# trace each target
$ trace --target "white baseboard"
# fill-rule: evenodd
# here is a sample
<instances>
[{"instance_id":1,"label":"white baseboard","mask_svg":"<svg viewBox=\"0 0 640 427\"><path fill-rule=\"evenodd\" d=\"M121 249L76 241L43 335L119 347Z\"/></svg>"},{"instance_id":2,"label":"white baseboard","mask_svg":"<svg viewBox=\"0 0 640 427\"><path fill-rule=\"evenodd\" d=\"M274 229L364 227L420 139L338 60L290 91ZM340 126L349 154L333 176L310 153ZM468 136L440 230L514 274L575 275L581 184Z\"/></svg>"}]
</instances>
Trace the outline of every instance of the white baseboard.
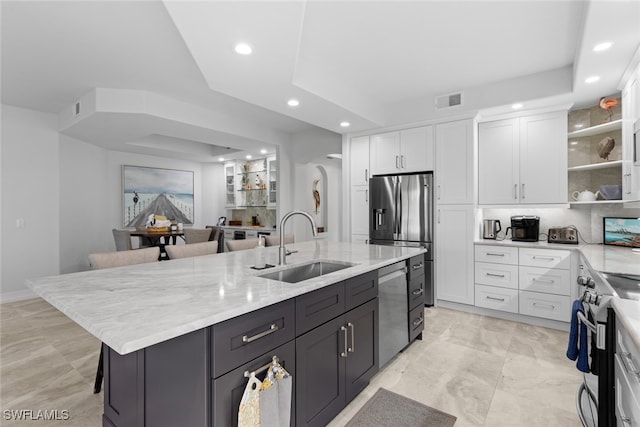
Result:
<instances>
[{"instance_id":1,"label":"white baseboard","mask_svg":"<svg viewBox=\"0 0 640 427\"><path fill-rule=\"evenodd\" d=\"M39 296L29 289L24 290L16 291L0 293L0 304L11 302L20 301L35 298Z\"/></svg>"}]
</instances>

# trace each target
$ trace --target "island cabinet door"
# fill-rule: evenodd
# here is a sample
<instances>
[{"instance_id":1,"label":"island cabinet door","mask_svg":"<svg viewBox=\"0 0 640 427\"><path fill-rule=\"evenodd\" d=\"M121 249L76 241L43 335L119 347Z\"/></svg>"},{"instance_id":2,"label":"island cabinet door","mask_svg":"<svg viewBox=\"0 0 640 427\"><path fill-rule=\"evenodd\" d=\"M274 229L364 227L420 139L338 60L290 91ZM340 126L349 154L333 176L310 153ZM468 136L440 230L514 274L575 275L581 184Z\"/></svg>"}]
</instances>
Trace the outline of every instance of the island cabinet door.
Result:
<instances>
[{"instance_id":1,"label":"island cabinet door","mask_svg":"<svg viewBox=\"0 0 640 427\"><path fill-rule=\"evenodd\" d=\"M105 376L103 425L121 427L137 426L169 427L178 426L205 426L209 424L209 370L208 351L210 338L208 329L202 329L123 356L105 346L104 372Z\"/></svg>"},{"instance_id":2,"label":"island cabinet door","mask_svg":"<svg viewBox=\"0 0 640 427\"><path fill-rule=\"evenodd\" d=\"M213 427L236 427L238 423L238 410L248 379L244 374L248 372L256 372L256 376L262 381L266 372L265 366L269 366L275 355L279 362L292 377L292 392L290 425L295 427L295 384L297 377L295 369L295 341L291 341L247 363L212 381Z\"/></svg>"},{"instance_id":3,"label":"island cabinet door","mask_svg":"<svg viewBox=\"0 0 640 427\"><path fill-rule=\"evenodd\" d=\"M296 397L296 427L313 426L323 427L344 408L346 401L344 376L347 351L347 329L344 316L340 316L310 331L296 339L296 370L297 378L295 383Z\"/></svg>"},{"instance_id":4,"label":"island cabinet door","mask_svg":"<svg viewBox=\"0 0 640 427\"><path fill-rule=\"evenodd\" d=\"M370 380L378 371L379 362L378 357L378 299L376 298L346 313L347 339L347 352L345 373L346 387L346 405L367 386Z\"/></svg>"}]
</instances>

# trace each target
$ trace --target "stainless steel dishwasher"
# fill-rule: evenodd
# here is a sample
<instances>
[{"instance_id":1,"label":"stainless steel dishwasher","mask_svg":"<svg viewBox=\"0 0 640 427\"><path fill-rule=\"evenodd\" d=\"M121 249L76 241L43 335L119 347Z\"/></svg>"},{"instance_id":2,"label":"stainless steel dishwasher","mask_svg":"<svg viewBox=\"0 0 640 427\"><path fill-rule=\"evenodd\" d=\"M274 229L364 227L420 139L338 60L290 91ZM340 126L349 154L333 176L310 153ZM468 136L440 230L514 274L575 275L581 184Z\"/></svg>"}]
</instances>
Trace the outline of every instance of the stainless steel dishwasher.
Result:
<instances>
[{"instance_id":1,"label":"stainless steel dishwasher","mask_svg":"<svg viewBox=\"0 0 640 427\"><path fill-rule=\"evenodd\" d=\"M408 311L408 289L406 276L407 272L406 262L402 261L379 269L378 274L379 298L379 366L383 367L398 353L409 344Z\"/></svg>"}]
</instances>

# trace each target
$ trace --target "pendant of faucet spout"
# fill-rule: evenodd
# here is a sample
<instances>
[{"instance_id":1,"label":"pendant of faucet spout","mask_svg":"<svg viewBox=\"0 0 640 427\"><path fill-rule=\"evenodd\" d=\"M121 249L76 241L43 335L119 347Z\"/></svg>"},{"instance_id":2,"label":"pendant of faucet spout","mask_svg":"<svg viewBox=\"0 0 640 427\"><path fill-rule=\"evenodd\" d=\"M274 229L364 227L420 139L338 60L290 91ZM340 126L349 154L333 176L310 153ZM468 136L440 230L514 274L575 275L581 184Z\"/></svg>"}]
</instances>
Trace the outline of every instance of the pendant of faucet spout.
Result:
<instances>
[{"instance_id":1,"label":"pendant of faucet spout","mask_svg":"<svg viewBox=\"0 0 640 427\"><path fill-rule=\"evenodd\" d=\"M284 245L284 232L286 223L289 218L295 215L301 215L305 217L309 220L312 230L313 236L317 238L317 228L314 220L312 216L306 211L297 210L286 213L282 218L280 224L280 234L279 257L279 265L286 265L285 255L286 257L286 249Z\"/></svg>"}]
</instances>

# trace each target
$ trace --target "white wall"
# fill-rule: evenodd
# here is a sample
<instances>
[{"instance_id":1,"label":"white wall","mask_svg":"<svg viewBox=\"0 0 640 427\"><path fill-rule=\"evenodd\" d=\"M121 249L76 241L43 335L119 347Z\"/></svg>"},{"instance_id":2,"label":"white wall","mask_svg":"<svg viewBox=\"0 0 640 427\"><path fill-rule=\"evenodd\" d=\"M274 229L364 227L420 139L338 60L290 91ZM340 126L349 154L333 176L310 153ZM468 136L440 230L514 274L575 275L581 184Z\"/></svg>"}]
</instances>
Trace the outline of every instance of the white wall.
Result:
<instances>
[{"instance_id":1,"label":"white wall","mask_svg":"<svg viewBox=\"0 0 640 427\"><path fill-rule=\"evenodd\" d=\"M1 241L2 248L0 294L0 299L4 301L22 298L31 294L24 284L25 278L58 274L60 262L59 229L60 212L59 169L59 141L57 129L57 116L5 105L2 105L1 118L2 125L1 138L2 142L1 187L2 208ZM18 229L17 224L18 219L24 220L24 226Z\"/></svg>"},{"instance_id":2,"label":"white wall","mask_svg":"<svg viewBox=\"0 0 640 427\"><path fill-rule=\"evenodd\" d=\"M88 268L87 255L92 252L116 250L111 229L123 227L122 214L122 185L121 166L125 164L194 171L195 228L215 223L220 215L224 215L224 193L222 166L107 150L58 133L57 116L3 105L2 112L1 230L2 234L0 298L3 302L33 296L23 283L26 278L81 271ZM24 218L25 228L16 228L16 221Z\"/></svg>"}]
</instances>

